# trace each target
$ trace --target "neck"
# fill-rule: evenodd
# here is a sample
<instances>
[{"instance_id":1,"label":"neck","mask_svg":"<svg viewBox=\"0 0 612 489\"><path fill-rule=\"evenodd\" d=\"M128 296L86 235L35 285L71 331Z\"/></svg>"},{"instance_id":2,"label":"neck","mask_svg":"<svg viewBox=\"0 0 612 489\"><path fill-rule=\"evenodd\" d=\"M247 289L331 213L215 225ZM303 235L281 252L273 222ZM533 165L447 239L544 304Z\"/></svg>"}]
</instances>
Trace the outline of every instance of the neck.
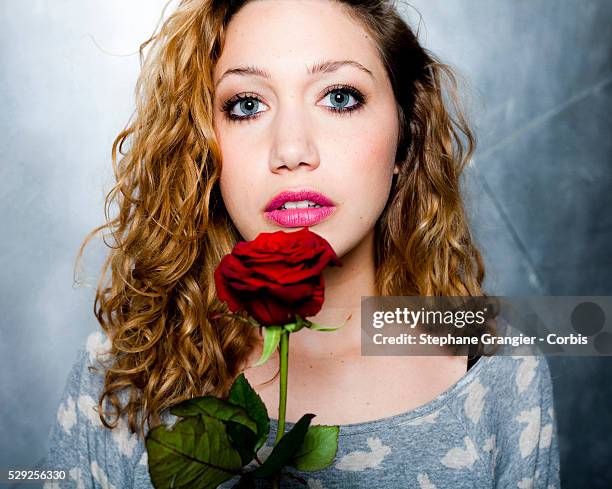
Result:
<instances>
[{"instance_id":1,"label":"neck","mask_svg":"<svg viewBox=\"0 0 612 489\"><path fill-rule=\"evenodd\" d=\"M361 356L361 296L371 296L378 295L375 282L374 245L374 231L372 231L353 249L341 257L343 267L327 267L323 273L325 284L325 299L322 309L318 314L307 319L323 327L338 327L351 315L342 328L333 332L314 331L306 328L291 336L291 355L317 359L336 356Z\"/></svg>"}]
</instances>

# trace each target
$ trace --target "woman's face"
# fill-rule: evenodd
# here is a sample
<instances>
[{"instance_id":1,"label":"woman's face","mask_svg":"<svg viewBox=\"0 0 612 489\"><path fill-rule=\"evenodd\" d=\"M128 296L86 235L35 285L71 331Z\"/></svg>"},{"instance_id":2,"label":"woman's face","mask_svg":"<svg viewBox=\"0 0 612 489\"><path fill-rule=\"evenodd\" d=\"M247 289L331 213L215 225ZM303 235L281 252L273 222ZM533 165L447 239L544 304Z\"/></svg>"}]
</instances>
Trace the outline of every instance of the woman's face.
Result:
<instances>
[{"instance_id":1,"label":"woman's face","mask_svg":"<svg viewBox=\"0 0 612 489\"><path fill-rule=\"evenodd\" d=\"M221 193L230 217L244 239L252 240L261 232L296 231L306 226L329 241L339 257L352 250L369 236L387 201L392 181L397 146L398 124L396 104L392 88L374 42L367 32L336 4L328 0L258 0L246 4L229 22L223 53L215 68L215 132L222 152ZM328 208L266 211L271 202L282 191L312 190L328 198ZM293 196L293 200L312 200L300 205L311 205L318 199L311 194Z\"/></svg>"}]
</instances>

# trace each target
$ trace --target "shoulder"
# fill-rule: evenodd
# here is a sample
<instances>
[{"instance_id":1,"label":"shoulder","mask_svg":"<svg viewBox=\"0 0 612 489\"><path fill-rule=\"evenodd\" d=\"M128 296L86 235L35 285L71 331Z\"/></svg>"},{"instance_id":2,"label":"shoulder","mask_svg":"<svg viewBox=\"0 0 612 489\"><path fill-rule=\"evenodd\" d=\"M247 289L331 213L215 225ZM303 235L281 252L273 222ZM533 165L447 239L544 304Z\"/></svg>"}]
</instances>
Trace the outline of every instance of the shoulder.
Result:
<instances>
[{"instance_id":1,"label":"shoulder","mask_svg":"<svg viewBox=\"0 0 612 489\"><path fill-rule=\"evenodd\" d=\"M485 361L479 380L485 383L494 392L504 394L504 398L507 402L528 403L535 399L545 402L552 401L552 378L547 358L542 354L526 351L524 355L496 355L481 358Z\"/></svg>"},{"instance_id":2,"label":"shoulder","mask_svg":"<svg viewBox=\"0 0 612 489\"><path fill-rule=\"evenodd\" d=\"M121 418L116 428L110 429L102 424L98 411L98 403L104 387L105 364L110 343L102 332L96 331L88 336L84 345L79 348L67 378L49 435L46 462L46 467L66 470L73 483L82 484L91 478L99 482L102 486L121 487L123 480L129 480L135 464L140 460L144 446L137 433L130 432L125 418ZM124 403L127 397L119 395L120 402ZM114 422L114 415L109 419Z\"/></svg>"},{"instance_id":3,"label":"shoulder","mask_svg":"<svg viewBox=\"0 0 612 489\"><path fill-rule=\"evenodd\" d=\"M549 485L557 487L559 472L559 461L552 379L547 359L544 355L531 353L523 355L504 355L482 356L474 367L475 371L471 379L453 400L451 408L475 444L493 479L514 485L523 481L547 480Z\"/></svg>"},{"instance_id":4,"label":"shoulder","mask_svg":"<svg viewBox=\"0 0 612 489\"><path fill-rule=\"evenodd\" d=\"M107 353L111 344L102 332L97 331L90 334L83 345L77 350L76 357L68 375L58 412L58 420L67 433L77 421L93 428L102 428L103 426L98 415L98 401L104 387L105 363L108 359ZM93 433L104 433L97 430Z\"/></svg>"},{"instance_id":5,"label":"shoulder","mask_svg":"<svg viewBox=\"0 0 612 489\"><path fill-rule=\"evenodd\" d=\"M518 421L543 414L553 415L554 408L552 379L547 359L543 354L532 354L522 355L497 355L481 357L473 368L475 370L471 379L458 394L454 407L457 412L475 428L485 426L490 429L502 429L512 421Z\"/></svg>"}]
</instances>

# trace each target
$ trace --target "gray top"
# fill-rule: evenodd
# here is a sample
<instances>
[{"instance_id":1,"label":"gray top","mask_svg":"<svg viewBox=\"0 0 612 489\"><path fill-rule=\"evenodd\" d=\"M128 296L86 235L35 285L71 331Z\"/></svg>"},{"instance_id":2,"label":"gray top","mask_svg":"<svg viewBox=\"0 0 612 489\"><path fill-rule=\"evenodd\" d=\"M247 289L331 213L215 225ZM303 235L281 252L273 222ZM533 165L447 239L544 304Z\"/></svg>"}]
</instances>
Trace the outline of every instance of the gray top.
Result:
<instances>
[{"instance_id":1,"label":"gray top","mask_svg":"<svg viewBox=\"0 0 612 489\"><path fill-rule=\"evenodd\" d=\"M373 421L340 425L338 452L332 465L323 471L299 474L307 481L309 488L321 489L344 488L416 488L425 489L498 487L502 488L547 489L559 488L559 455L552 385L548 363L544 355L504 356L481 357L458 382L431 401L411 411ZM101 425L96 409L103 382L103 376L86 368L95 361L95 354L109 346L101 332L90 335L71 370L50 434L46 468L65 469L69 477L61 483L46 483L45 488L124 488L149 489L153 487L148 474L146 448L136 434L130 433L123 417L117 429L109 430ZM276 433L277 422L273 419L268 443L259 451L260 459L267 457ZM304 488L298 481L284 477L282 488ZM218 487L226 489L233 485L233 479ZM164 423L177 419L168 413ZM287 429L294 425L287 422Z\"/></svg>"}]
</instances>

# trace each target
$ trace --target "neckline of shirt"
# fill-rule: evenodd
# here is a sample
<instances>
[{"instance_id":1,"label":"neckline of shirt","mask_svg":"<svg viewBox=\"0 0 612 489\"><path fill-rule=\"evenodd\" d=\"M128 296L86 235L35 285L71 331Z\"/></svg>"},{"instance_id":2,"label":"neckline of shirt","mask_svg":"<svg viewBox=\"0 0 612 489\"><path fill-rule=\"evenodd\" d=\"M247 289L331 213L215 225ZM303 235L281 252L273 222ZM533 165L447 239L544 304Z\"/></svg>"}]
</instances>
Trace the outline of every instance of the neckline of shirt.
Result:
<instances>
[{"instance_id":1,"label":"neckline of shirt","mask_svg":"<svg viewBox=\"0 0 612 489\"><path fill-rule=\"evenodd\" d=\"M477 376L484 366L493 356L482 355L476 363L456 382L443 392L431 400L415 408L398 414L372 420L362 422L342 424L337 425L340 427L339 436L348 436L365 432L371 432L389 428L427 415L440 408L451 398L461 391L465 385L471 382L473 378ZM270 433L275 437L277 430L278 420L274 418L270 418ZM295 422L285 422L285 433L294 426ZM318 424L315 417L311 423L314 425Z\"/></svg>"}]
</instances>

